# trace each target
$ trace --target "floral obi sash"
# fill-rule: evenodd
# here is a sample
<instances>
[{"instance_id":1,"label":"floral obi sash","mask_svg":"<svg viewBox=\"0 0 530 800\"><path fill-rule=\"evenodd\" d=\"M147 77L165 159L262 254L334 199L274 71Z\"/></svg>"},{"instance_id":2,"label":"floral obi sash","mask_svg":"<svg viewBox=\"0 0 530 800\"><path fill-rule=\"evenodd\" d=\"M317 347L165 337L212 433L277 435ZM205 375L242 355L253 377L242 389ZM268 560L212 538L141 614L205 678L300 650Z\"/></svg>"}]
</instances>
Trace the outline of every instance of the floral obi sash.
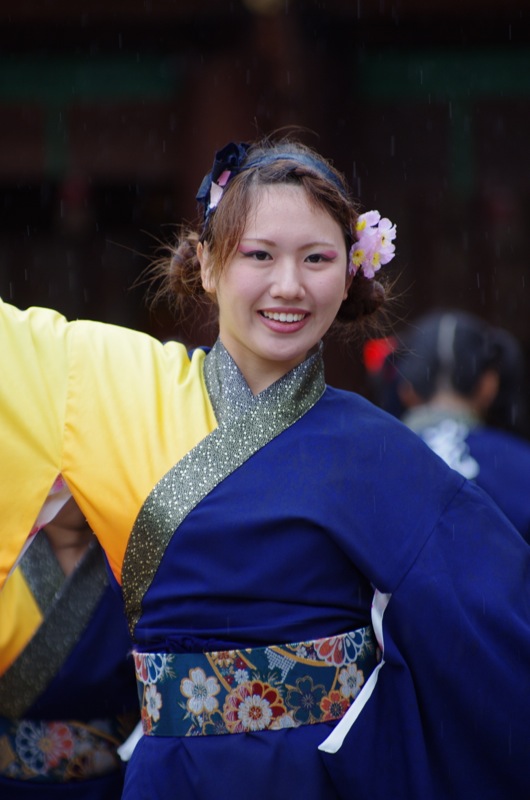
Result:
<instances>
[{"instance_id":1,"label":"floral obi sash","mask_svg":"<svg viewBox=\"0 0 530 800\"><path fill-rule=\"evenodd\" d=\"M180 736L215 735L287 728L339 720L346 713L380 659L380 654L371 625L341 635L301 643L204 653L134 653L143 727L145 735Z\"/></svg>"}]
</instances>

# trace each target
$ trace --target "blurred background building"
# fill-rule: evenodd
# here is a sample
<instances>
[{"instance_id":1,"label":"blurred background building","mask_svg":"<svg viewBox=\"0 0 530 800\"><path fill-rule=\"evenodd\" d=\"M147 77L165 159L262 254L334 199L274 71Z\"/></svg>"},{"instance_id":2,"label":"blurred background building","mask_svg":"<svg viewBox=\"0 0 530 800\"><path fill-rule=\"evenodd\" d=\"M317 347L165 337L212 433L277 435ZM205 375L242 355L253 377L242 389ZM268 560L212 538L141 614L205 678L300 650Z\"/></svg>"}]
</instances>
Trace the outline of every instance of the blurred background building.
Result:
<instances>
[{"instance_id":1,"label":"blurred background building","mask_svg":"<svg viewBox=\"0 0 530 800\"><path fill-rule=\"evenodd\" d=\"M22 307L32 304L51 305L71 317L90 317L144 329L156 335L206 343L200 320L186 329L163 311L149 313L143 300L145 286L133 286L180 219L195 217L195 192L217 149L231 139L245 140L289 124L304 127L306 141L315 145L347 175L364 209L376 207L398 224L398 256L390 267L400 299L398 317L413 317L437 305L461 306L509 330L530 354L530 326L528 310L530 242L530 0L487 0L149 0L3 0L0 13L0 294ZM363 387L360 360L337 345L327 353L328 381L347 388Z\"/></svg>"}]
</instances>

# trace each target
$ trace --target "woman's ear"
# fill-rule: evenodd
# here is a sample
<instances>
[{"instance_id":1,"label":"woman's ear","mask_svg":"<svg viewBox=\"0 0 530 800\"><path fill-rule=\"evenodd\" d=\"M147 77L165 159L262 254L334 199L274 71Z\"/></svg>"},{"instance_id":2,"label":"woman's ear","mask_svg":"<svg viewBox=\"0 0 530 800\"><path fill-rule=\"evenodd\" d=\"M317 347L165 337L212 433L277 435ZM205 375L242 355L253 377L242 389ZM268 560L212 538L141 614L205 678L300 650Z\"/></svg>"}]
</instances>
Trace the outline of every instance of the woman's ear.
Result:
<instances>
[{"instance_id":1,"label":"woman's ear","mask_svg":"<svg viewBox=\"0 0 530 800\"><path fill-rule=\"evenodd\" d=\"M353 278L353 275L348 271L346 277L344 294L343 295L343 301L347 298L349 290L351 286Z\"/></svg>"},{"instance_id":2,"label":"woman's ear","mask_svg":"<svg viewBox=\"0 0 530 800\"><path fill-rule=\"evenodd\" d=\"M197 258L199 262L201 271L201 279L203 288L206 293L211 294L215 294L215 284L213 278L211 261L207 245L199 242L197 246Z\"/></svg>"}]
</instances>

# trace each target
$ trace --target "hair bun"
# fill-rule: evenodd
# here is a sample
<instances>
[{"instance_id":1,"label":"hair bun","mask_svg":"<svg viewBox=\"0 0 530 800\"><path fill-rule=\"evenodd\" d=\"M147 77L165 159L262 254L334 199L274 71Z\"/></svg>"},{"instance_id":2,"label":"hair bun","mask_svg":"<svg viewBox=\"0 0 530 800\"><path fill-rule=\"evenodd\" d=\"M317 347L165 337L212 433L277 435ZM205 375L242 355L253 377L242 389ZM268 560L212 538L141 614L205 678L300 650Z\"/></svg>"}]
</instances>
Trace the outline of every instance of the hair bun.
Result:
<instances>
[{"instance_id":1,"label":"hair bun","mask_svg":"<svg viewBox=\"0 0 530 800\"><path fill-rule=\"evenodd\" d=\"M386 298L386 290L382 283L373 279L367 279L362 274L358 273L353 279L348 295L342 304L337 315L337 319L342 322L351 322L376 313L385 302Z\"/></svg>"}]
</instances>

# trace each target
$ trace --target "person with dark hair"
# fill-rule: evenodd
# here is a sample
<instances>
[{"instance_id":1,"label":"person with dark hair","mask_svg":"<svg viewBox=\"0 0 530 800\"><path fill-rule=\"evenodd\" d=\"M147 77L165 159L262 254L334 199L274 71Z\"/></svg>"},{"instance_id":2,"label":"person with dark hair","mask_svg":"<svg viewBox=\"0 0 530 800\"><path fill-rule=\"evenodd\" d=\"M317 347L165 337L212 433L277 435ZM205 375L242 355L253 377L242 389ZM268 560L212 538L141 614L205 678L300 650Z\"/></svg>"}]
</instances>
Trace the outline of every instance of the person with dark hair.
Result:
<instances>
[{"instance_id":1,"label":"person with dark hair","mask_svg":"<svg viewBox=\"0 0 530 800\"><path fill-rule=\"evenodd\" d=\"M530 542L530 500L528 494L530 467L530 443L508 430L520 417L521 408L514 379L514 340L507 332L493 327L479 317L463 311L449 309L430 313L413 322L401 338L402 344L390 357L396 383L397 393L403 405L402 419L406 425L420 435L429 446L454 469L486 490L525 538ZM491 424L493 410L495 414L496 425Z\"/></svg>"},{"instance_id":2,"label":"person with dark hair","mask_svg":"<svg viewBox=\"0 0 530 800\"><path fill-rule=\"evenodd\" d=\"M10 800L119 800L122 794L125 765L119 755L119 747L127 740L139 718L130 638L121 600L110 582L103 552L75 501L70 497L51 520L35 533L35 541L26 551L0 594L0 797ZM55 483L53 495L57 501L64 488L60 479Z\"/></svg>"},{"instance_id":3,"label":"person with dark hair","mask_svg":"<svg viewBox=\"0 0 530 800\"><path fill-rule=\"evenodd\" d=\"M56 474L60 473L100 541L122 589L132 636L144 732L126 769L125 800L227 800L236 796L258 800L303 796L306 800L369 799L526 798L528 793L528 699L523 689L530 667L530 549L485 493L448 468L406 427L358 395L325 386L322 341L336 325L355 336L385 303L386 291L378 269L394 256L395 226L375 210L359 215L342 175L318 153L291 140L228 145L219 152L198 193L202 214L195 227L182 230L169 259L157 266L164 280L158 294L172 296L181 310L185 300L208 302L218 316L219 336L213 347L188 351L178 342L161 343L143 334L89 321L68 322L50 310L0 307L4 381L0 385L0 422L5 466L0 467L1 564L8 567L24 544L20 532L36 515Z\"/></svg>"}]
</instances>

